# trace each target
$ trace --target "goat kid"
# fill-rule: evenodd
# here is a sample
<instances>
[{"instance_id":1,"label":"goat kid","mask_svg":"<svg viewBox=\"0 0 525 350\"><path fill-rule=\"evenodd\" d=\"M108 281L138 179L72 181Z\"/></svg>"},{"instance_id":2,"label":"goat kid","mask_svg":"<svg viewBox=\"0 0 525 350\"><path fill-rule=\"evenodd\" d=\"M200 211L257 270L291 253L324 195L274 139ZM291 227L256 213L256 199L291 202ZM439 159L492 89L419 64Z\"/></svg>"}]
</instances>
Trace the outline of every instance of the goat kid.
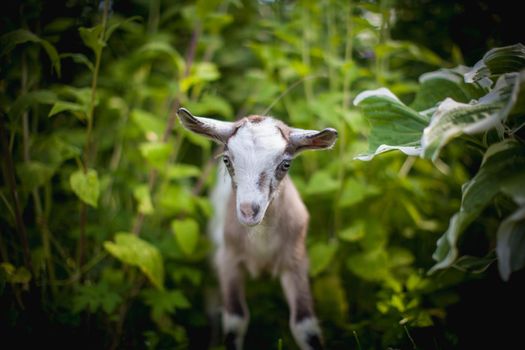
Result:
<instances>
[{"instance_id":1,"label":"goat kid","mask_svg":"<svg viewBox=\"0 0 525 350\"><path fill-rule=\"evenodd\" d=\"M287 174L294 156L305 150L327 149L333 146L337 138L337 130L329 128L319 131L296 129L270 117L253 115L236 122L227 122L193 116L188 110L180 108L178 114L183 125L191 131L209 138L224 145L223 166L228 171L219 172L219 179L212 195L215 213L210 223L210 232L217 247L214 259L218 273L223 305L222 319L227 349L242 349L244 336L248 325L249 314L244 295L244 269L254 278L262 271L268 271L279 278L290 309L290 327L298 346L303 350L322 349L321 331L314 313L308 278L308 261L305 246L309 214L296 188Z\"/></svg>"}]
</instances>

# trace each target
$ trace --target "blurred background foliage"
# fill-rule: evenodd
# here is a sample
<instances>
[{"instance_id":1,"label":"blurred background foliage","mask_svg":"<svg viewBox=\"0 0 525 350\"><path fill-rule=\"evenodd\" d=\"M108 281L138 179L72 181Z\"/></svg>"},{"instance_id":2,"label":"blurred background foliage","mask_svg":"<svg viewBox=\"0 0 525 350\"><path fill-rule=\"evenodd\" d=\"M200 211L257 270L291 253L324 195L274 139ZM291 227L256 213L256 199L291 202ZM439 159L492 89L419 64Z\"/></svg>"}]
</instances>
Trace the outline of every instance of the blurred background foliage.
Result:
<instances>
[{"instance_id":1,"label":"blurred background foliage","mask_svg":"<svg viewBox=\"0 0 525 350\"><path fill-rule=\"evenodd\" d=\"M295 162L291 174L311 214L308 246L312 287L328 349L441 349L510 344L519 334L509 315L523 315L523 272L514 273L506 284L498 277L491 237L499 224L497 207L467 230L460 247L464 256L450 268L428 275L437 241L461 204L461 186L478 170L482 155L463 152L465 143L455 142L443 151L441 166L393 151L366 163L353 159L368 149L369 126L360 110L351 105L354 97L363 90L386 87L408 104L414 99L421 73L462 64L473 65L490 48L524 41L515 10L500 1L316 1L204 1L48 1L12 1L2 5L0 60L2 179L0 186L0 322L4 344L8 339L22 345L34 339L60 346L109 349L221 348L211 325L216 313L216 280L208 262L212 247L205 233L211 209L207 194L215 178L214 144L184 131L176 120L175 111L182 105L198 115L231 120L250 114L271 114L294 126L311 129L334 127L339 131L339 142L331 152L304 154ZM288 311L277 282L267 279L249 282L247 292L251 315L246 348L259 349L295 348L288 327Z\"/></svg>"}]
</instances>

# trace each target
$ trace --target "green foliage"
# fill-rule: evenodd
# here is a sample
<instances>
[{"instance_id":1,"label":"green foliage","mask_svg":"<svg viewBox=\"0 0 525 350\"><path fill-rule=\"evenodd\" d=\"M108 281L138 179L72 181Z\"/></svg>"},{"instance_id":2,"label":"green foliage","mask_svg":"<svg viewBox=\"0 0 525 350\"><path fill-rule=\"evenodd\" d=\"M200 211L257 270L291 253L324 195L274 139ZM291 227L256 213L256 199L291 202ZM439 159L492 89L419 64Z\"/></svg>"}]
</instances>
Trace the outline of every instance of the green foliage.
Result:
<instances>
[{"instance_id":1,"label":"green foliage","mask_svg":"<svg viewBox=\"0 0 525 350\"><path fill-rule=\"evenodd\" d=\"M523 171L523 143L517 136L524 122L523 45L492 50L472 69L462 66L449 70L450 61L406 38L393 39L390 33L397 20L398 3L371 1L183 1L70 2L58 10L39 0L9 5L0 42L0 124L2 180L0 184L0 298L8 308L1 322L33 338L35 330L59 329L61 337L88 329L91 348L197 348L202 342L210 291L217 288L214 269L208 265L213 242L203 233L213 212L207 198L214 180L213 142L185 131L174 118L179 105L197 114L229 120L251 114L270 114L293 126L309 129L336 128L340 136L333 151L304 153L294 163L291 174L311 214L307 240L311 285L328 349L408 348L407 329L445 329L448 306L458 301L457 286L471 277L470 271L483 271L495 260L493 251L480 258L459 255L460 238L493 207L501 223L492 223L499 268L504 278L523 266L523 187L519 176ZM263 336L250 349L293 348L281 290L264 279L248 301L257 335ZM450 145L456 138L486 153L484 163L472 180L468 175L475 162ZM436 254L440 268L451 265L459 269L426 276L436 239L446 230ZM435 160L436 167L426 160L389 153L368 163L354 161L354 157L370 158L391 148ZM38 303L38 322L29 316ZM461 55L454 54L451 60L459 65ZM452 216L457 226L446 227ZM466 182L462 199L459 186ZM445 166L439 157L450 158Z\"/></svg>"},{"instance_id":2,"label":"green foliage","mask_svg":"<svg viewBox=\"0 0 525 350\"><path fill-rule=\"evenodd\" d=\"M88 204L96 208L98 204L98 200L100 192L100 186L98 176L96 170L92 169L88 169L86 172L78 170L71 174L70 178L70 182L71 188L76 195L83 201Z\"/></svg>"},{"instance_id":3,"label":"green foliage","mask_svg":"<svg viewBox=\"0 0 525 350\"><path fill-rule=\"evenodd\" d=\"M139 267L142 272L146 275L154 286L160 289L164 289L164 266L162 256L156 247L130 233L121 232L116 234L115 235L115 242L104 242L104 248L112 255L124 263Z\"/></svg>"},{"instance_id":4,"label":"green foliage","mask_svg":"<svg viewBox=\"0 0 525 350\"><path fill-rule=\"evenodd\" d=\"M500 222L497 238L498 262L502 278L508 280L511 272L518 270L525 266L523 254L519 252L522 236L523 193L525 173L525 146L523 140L514 134L523 126L523 111L521 107L525 101L521 90L525 80L525 48L522 44L492 49L472 68L460 67L453 69L444 69L423 75L420 79L421 87L412 106L417 110L406 107L386 88L361 93L353 102L357 105L362 105L366 117L373 125L369 142L371 154L360 159L369 159L386 150L399 149L406 153L437 161L444 147L456 138L462 138L475 144L484 155L481 166L475 176L461 187L463 192L460 210L450 218L449 228L438 241L433 257L437 262L429 272L449 267L456 261L459 255L458 244L461 237L473 221L477 219L485 208L492 203L497 195L504 195L511 198L514 203L515 211L507 218L497 215ZM431 116L420 128L410 127L410 123L417 117ZM411 136L407 137L397 132L401 128L412 131ZM398 119L391 118L392 113L398 113ZM424 107L428 109L417 112Z\"/></svg>"}]
</instances>

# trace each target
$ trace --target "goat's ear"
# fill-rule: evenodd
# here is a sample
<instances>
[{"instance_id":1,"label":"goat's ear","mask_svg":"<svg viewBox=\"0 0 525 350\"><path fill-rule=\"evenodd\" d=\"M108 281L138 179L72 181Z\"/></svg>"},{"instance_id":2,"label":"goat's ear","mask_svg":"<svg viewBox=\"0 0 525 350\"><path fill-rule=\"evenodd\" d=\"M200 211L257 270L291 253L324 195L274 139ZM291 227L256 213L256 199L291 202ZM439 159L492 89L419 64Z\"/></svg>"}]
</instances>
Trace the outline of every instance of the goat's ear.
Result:
<instances>
[{"instance_id":1,"label":"goat's ear","mask_svg":"<svg viewBox=\"0 0 525 350\"><path fill-rule=\"evenodd\" d=\"M321 131L309 130L297 129L293 128L291 132L289 137L290 147L293 153L298 153L305 150L320 150L330 148L334 145L337 139L338 134L336 130L332 128L327 128Z\"/></svg>"},{"instance_id":2,"label":"goat's ear","mask_svg":"<svg viewBox=\"0 0 525 350\"><path fill-rule=\"evenodd\" d=\"M180 108L177 113L181 122L185 128L193 132L207 137L215 141L222 143L226 143L228 139L233 133L235 130L234 122L226 122L213 119L193 116L191 112L184 108Z\"/></svg>"}]
</instances>

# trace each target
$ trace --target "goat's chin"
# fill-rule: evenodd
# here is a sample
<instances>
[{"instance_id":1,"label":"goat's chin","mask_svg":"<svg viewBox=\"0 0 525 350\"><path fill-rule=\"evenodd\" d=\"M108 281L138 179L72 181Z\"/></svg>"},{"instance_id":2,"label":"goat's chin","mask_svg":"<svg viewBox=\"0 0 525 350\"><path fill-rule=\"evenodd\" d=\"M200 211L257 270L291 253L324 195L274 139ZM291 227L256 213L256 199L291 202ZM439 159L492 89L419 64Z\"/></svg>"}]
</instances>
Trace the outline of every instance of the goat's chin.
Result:
<instances>
[{"instance_id":1,"label":"goat's chin","mask_svg":"<svg viewBox=\"0 0 525 350\"><path fill-rule=\"evenodd\" d=\"M238 217L238 221L243 225L249 227L253 227L259 225L262 221L263 217L252 219L246 219Z\"/></svg>"}]
</instances>

